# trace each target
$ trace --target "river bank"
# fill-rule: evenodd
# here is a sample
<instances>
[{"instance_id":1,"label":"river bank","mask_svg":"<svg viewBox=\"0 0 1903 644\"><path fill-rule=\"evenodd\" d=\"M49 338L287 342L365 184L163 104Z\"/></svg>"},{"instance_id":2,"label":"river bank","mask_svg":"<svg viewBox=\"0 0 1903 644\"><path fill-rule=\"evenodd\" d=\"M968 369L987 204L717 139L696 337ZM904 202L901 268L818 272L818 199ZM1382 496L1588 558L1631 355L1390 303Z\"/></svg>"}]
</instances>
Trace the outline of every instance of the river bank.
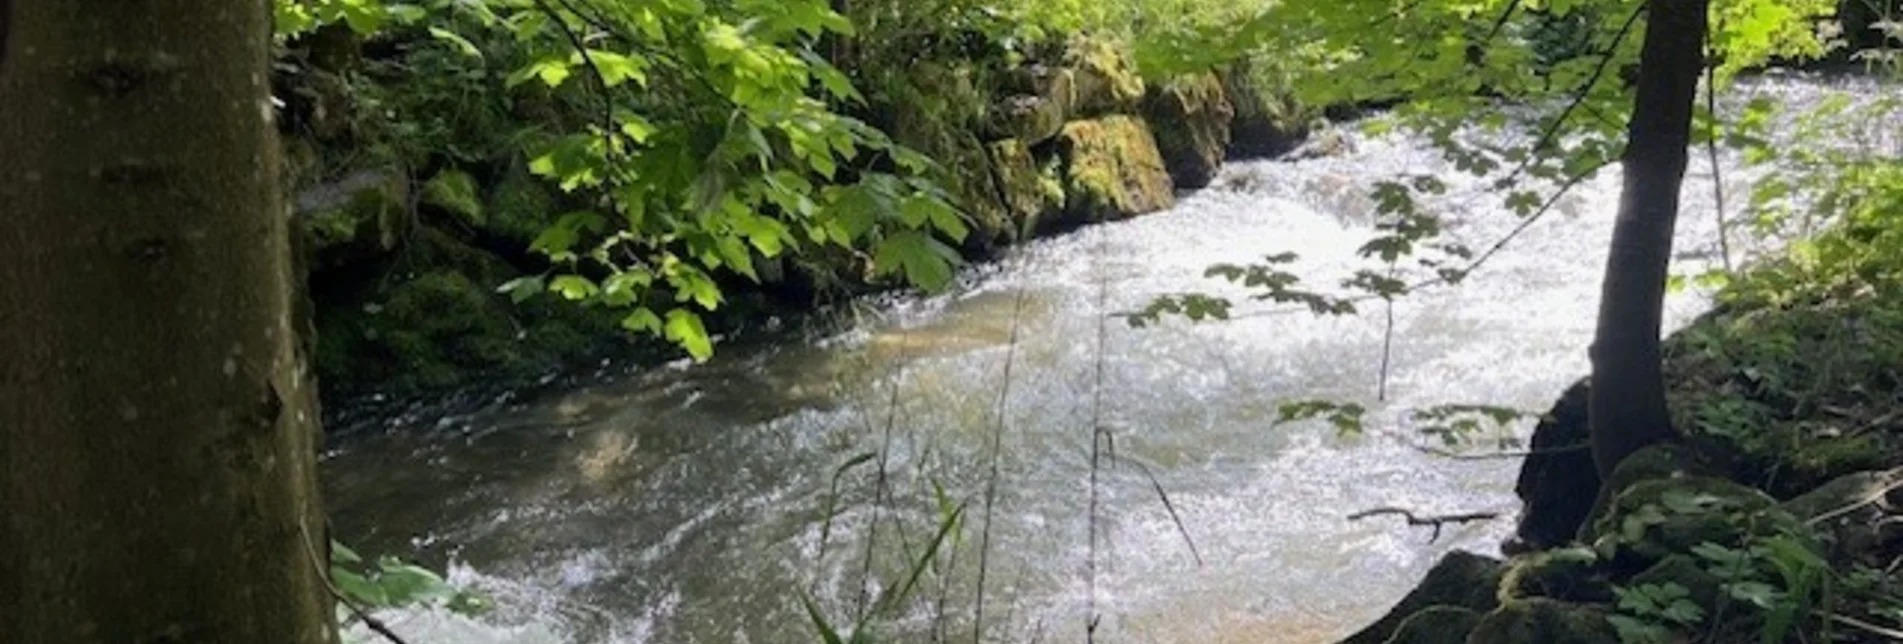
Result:
<instances>
[{"instance_id":1,"label":"river bank","mask_svg":"<svg viewBox=\"0 0 1903 644\"><path fill-rule=\"evenodd\" d=\"M533 93L510 92L494 74L461 79L442 92L413 86L437 52L395 43L333 43L317 37L286 55L280 93L289 96L287 149L305 241L316 339L313 362L333 408L386 414L431 397L482 397L590 367L597 359L662 363L679 353L669 344L633 336L620 328L615 312L572 304L550 292L514 302L496 287L548 267L531 247L560 213L585 205L531 174L507 134L537 119L567 119L575 107L537 101ZM1150 81L1139 75L1123 44L1073 37L1041 49L1043 57L1009 61L980 53L921 61L903 77L871 88L860 118L942 164L938 180L955 198L973 231L957 248L975 262L1025 240L1169 208L1180 191L1206 186L1224 160L1275 155L1293 148L1307 133L1309 116L1243 64L1221 72ZM712 332L733 337L892 285L868 274L866 257L830 252L757 259L759 282L733 274L715 276L730 297L708 320Z\"/></svg>"}]
</instances>

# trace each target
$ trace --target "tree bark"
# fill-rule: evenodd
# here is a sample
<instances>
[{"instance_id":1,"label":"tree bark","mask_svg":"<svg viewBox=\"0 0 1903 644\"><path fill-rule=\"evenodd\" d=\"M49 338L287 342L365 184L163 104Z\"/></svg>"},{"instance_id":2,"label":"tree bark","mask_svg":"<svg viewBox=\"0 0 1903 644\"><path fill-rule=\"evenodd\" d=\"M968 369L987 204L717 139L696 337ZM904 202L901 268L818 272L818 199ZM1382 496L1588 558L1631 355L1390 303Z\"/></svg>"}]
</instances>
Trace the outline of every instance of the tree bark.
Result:
<instances>
[{"instance_id":1,"label":"tree bark","mask_svg":"<svg viewBox=\"0 0 1903 644\"><path fill-rule=\"evenodd\" d=\"M1622 193L1607 262L1592 353L1593 373L1588 404L1594 462L1603 479L1624 457L1648 445L1674 437L1665 398L1660 346L1662 310L1682 181L1687 164L1692 114L1700 74L1709 0L1648 0L1648 23L1642 47L1633 116L1629 124Z\"/></svg>"},{"instance_id":2,"label":"tree bark","mask_svg":"<svg viewBox=\"0 0 1903 644\"><path fill-rule=\"evenodd\" d=\"M263 0L0 0L0 191L0 522L0 640L28 643L318 643L335 641L332 606L323 584L322 510L316 486L314 393L290 321L292 277L268 82L270 8Z\"/></svg>"}]
</instances>

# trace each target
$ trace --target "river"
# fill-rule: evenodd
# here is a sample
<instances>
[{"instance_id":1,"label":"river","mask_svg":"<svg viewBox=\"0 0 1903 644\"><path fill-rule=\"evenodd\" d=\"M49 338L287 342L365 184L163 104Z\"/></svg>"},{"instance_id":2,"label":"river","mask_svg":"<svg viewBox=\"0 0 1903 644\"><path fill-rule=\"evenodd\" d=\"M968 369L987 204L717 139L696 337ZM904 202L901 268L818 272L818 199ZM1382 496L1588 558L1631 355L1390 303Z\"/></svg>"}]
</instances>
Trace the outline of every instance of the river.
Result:
<instances>
[{"instance_id":1,"label":"river","mask_svg":"<svg viewBox=\"0 0 1903 644\"><path fill-rule=\"evenodd\" d=\"M452 580L492 594L499 608L479 620L420 610L387 616L413 642L817 642L801 595L843 624L865 600L897 584L941 522L937 489L966 519L913 594L879 625L882 641L1081 641L1094 604L1099 642L1330 642L1381 615L1449 548L1494 553L1513 525L1515 459L1453 461L1419 451L1406 411L1446 403L1484 403L1541 411L1587 369L1586 353L1619 181L1614 171L1582 184L1461 286L1420 291L1394 305L1386 401L1377 401L1388 312L1377 303L1358 316L1320 317L1243 301L1230 322L1132 327L1107 314L1139 308L1161 293L1240 293L1202 276L1205 266L1294 250L1296 271L1325 287L1365 264L1354 252L1369 237L1371 185L1400 172L1438 175L1453 188L1432 202L1454 221L1450 237L1484 249L1518 222L1428 149L1404 137L1355 137L1351 153L1324 159L1231 163L1212 187L1183 197L1174 209L1021 245L936 298L893 297L865 306L859 320L827 333L769 335L727 345L711 363L638 369L604 366L599 384L394 431L369 431L328 452L323 466L337 535L365 552L398 554L448 566ZM1696 271L1716 254L1709 167L1694 154L1678 239L1679 271ZM1275 425L1281 402L1315 397L1366 403L1370 433L1346 439L1321 422ZM1345 515L1383 505L1434 513L1499 511L1501 519L1447 527L1438 539L1391 516L1350 522ZM1113 435L1116 460L1099 459L1097 522L1090 518L1093 426ZM1689 289L1669 296L1667 326L1679 327L1707 306L1708 295ZM1763 83L1755 91L1814 94L1807 84ZM1745 174L1727 172L1730 192L1741 195ZM973 628L983 576L982 631Z\"/></svg>"}]
</instances>

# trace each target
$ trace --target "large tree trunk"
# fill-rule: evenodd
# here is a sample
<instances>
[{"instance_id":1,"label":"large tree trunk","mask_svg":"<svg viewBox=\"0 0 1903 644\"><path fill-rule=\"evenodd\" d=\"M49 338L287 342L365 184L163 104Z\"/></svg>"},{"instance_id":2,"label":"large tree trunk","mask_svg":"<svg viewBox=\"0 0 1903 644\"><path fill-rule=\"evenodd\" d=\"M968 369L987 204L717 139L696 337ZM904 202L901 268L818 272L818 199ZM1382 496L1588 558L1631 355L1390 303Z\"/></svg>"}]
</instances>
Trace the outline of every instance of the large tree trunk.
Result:
<instances>
[{"instance_id":1,"label":"large tree trunk","mask_svg":"<svg viewBox=\"0 0 1903 644\"><path fill-rule=\"evenodd\" d=\"M289 319L292 291L287 230L268 92L269 2L257 0L0 0L0 308L0 604L0 640L27 643L320 643L334 640L332 606L323 586L321 507L316 487L314 394Z\"/></svg>"},{"instance_id":2,"label":"large tree trunk","mask_svg":"<svg viewBox=\"0 0 1903 644\"><path fill-rule=\"evenodd\" d=\"M1648 22L1642 50L1634 110L1625 151L1623 190L1607 263L1592 354L1593 368L1589 407L1593 457L1602 477L1633 451L1674 436L1666 404L1660 350L1662 308L1683 176L1686 169L1693 107L1700 74L1709 0L1648 0Z\"/></svg>"}]
</instances>

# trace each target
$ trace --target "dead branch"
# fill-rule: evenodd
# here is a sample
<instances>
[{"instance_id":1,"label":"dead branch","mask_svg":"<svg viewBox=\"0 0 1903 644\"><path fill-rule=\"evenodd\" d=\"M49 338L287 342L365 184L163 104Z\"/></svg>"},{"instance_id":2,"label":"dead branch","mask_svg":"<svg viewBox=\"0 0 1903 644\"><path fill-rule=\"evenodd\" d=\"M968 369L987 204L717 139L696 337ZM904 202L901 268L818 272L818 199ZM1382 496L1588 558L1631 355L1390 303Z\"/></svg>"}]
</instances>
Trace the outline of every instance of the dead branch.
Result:
<instances>
[{"instance_id":1,"label":"dead branch","mask_svg":"<svg viewBox=\"0 0 1903 644\"><path fill-rule=\"evenodd\" d=\"M1425 516L1418 515L1409 510L1395 507L1380 507L1351 514L1347 518L1350 522L1381 515L1398 515L1404 518L1408 526L1430 526L1433 530L1429 543L1437 541L1444 526L1449 523L1460 524L1497 519L1499 512L1476 512L1456 514Z\"/></svg>"}]
</instances>

